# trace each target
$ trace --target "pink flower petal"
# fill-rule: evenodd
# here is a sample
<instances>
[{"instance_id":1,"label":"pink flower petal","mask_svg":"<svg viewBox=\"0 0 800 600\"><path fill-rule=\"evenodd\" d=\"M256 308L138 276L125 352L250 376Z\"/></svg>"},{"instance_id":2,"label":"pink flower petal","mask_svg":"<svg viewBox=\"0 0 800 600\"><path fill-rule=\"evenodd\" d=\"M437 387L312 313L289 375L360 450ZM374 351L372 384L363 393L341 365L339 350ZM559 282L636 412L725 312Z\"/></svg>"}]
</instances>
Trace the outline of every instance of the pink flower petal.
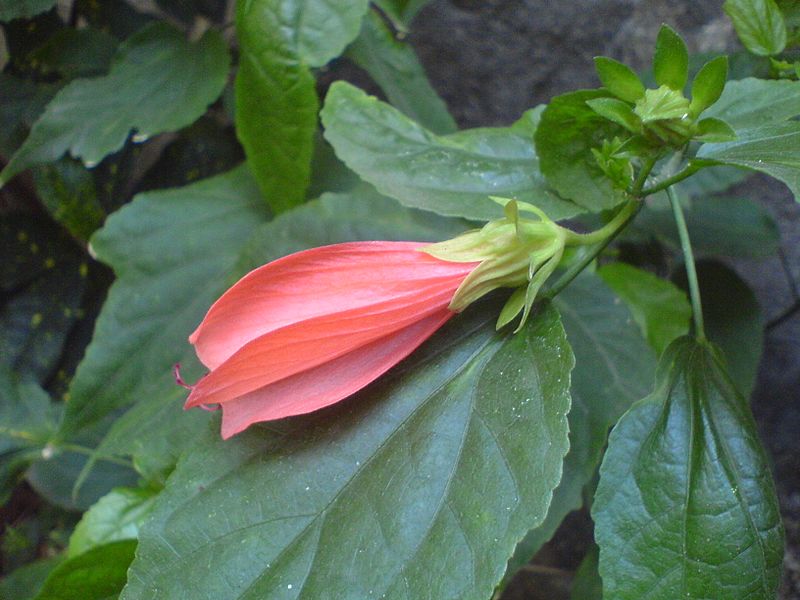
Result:
<instances>
[{"instance_id":1,"label":"pink flower petal","mask_svg":"<svg viewBox=\"0 0 800 600\"><path fill-rule=\"evenodd\" d=\"M423 290L410 298L393 298L380 303L331 314L326 314L282 327L249 342L195 385L185 404L186 408L204 404L221 404L280 380L314 368L395 332L399 335L419 321L445 310L458 283L444 282Z\"/></svg>"},{"instance_id":2,"label":"pink flower petal","mask_svg":"<svg viewBox=\"0 0 800 600\"><path fill-rule=\"evenodd\" d=\"M297 322L407 297L412 298L425 293L427 287L450 283L453 291L475 265L442 261L416 250L425 245L417 242L354 242L311 249L287 256L252 271L233 286L210 308L203 321L188 340L194 344L199 358L210 369L216 369L248 343L268 333Z\"/></svg>"},{"instance_id":3,"label":"pink flower petal","mask_svg":"<svg viewBox=\"0 0 800 600\"><path fill-rule=\"evenodd\" d=\"M398 332L386 335L337 358L310 369L247 393L223 404L222 437L227 439L256 422L267 421L311 412L336 403L366 386L408 355L445 323L455 313L441 308L432 314Z\"/></svg>"}]
</instances>

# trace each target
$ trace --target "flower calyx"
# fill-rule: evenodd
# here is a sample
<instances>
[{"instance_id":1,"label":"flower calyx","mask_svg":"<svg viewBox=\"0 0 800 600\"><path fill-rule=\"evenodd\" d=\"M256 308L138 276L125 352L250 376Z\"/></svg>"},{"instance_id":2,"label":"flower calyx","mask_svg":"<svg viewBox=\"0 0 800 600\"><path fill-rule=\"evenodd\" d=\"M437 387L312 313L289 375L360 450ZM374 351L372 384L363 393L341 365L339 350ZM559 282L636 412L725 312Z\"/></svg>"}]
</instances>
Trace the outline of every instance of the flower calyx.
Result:
<instances>
[{"instance_id":1,"label":"flower calyx","mask_svg":"<svg viewBox=\"0 0 800 600\"><path fill-rule=\"evenodd\" d=\"M571 232L555 223L543 212L532 204L504 198L490 197L504 207L504 218L489 222L483 228L469 231L453 239L423 247L422 251L442 260L453 262L479 262L478 266L465 278L456 291L449 306L452 311L459 312L481 297L498 288L518 288L507 301L499 316L496 326L500 329L522 313L521 320L515 331L519 331L527 320L537 294L542 286L559 264ZM520 215L522 213L533 214L535 218Z\"/></svg>"}]
</instances>

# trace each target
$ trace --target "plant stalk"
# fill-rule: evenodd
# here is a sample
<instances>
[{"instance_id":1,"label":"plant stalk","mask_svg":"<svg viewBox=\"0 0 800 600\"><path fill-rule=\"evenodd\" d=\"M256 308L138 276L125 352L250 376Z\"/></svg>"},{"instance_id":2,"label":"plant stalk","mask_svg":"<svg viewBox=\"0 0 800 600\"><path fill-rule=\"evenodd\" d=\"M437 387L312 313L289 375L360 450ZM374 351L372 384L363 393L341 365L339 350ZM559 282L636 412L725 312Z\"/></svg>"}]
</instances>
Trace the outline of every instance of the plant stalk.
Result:
<instances>
[{"instance_id":1,"label":"plant stalk","mask_svg":"<svg viewBox=\"0 0 800 600\"><path fill-rule=\"evenodd\" d=\"M682 248L690 293L695 331L695 335L700 341L705 339L702 305L693 252L689 235L682 209L674 189L670 187L666 189L673 212Z\"/></svg>"}]
</instances>

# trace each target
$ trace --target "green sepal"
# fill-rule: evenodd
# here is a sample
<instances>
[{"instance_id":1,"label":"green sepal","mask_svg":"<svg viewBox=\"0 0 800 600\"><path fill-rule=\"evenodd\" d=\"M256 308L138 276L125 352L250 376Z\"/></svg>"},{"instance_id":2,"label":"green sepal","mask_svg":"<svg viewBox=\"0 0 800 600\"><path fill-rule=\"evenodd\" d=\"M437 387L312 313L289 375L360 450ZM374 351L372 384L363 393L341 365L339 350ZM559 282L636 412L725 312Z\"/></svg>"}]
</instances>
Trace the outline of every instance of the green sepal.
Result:
<instances>
[{"instance_id":1,"label":"green sepal","mask_svg":"<svg viewBox=\"0 0 800 600\"><path fill-rule=\"evenodd\" d=\"M696 133L692 138L698 141L718 143L723 142L729 142L737 139L737 133L725 121L715 118L707 118L698 122L696 126Z\"/></svg>"},{"instance_id":2,"label":"green sepal","mask_svg":"<svg viewBox=\"0 0 800 600\"><path fill-rule=\"evenodd\" d=\"M633 111L632 107L627 102L614 98L595 98L597 99L587 100L587 104L599 115L611 121L620 125L632 133L636 134L641 131L642 121Z\"/></svg>"},{"instance_id":3,"label":"green sepal","mask_svg":"<svg viewBox=\"0 0 800 600\"><path fill-rule=\"evenodd\" d=\"M656 82L660 86L666 86L676 91L683 91L688 79L688 50L684 41L672 28L665 24L660 29L657 39L653 61L653 69Z\"/></svg>"},{"instance_id":4,"label":"green sepal","mask_svg":"<svg viewBox=\"0 0 800 600\"><path fill-rule=\"evenodd\" d=\"M691 116L695 118L712 105L719 99L724 89L728 71L728 59L725 55L713 59L705 64L696 75L692 84L690 111Z\"/></svg>"},{"instance_id":5,"label":"green sepal","mask_svg":"<svg viewBox=\"0 0 800 600\"><path fill-rule=\"evenodd\" d=\"M645 123L664 120L682 119L688 117L690 106L689 100L680 92L666 85L662 85L658 88L646 90L644 97L636 103L634 113Z\"/></svg>"},{"instance_id":6,"label":"green sepal","mask_svg":"<svg viewBox=\"0 0 800 600\"><path fill-rule=\"evenodd\" d=\"M627 102L633 103L640 99L645 93L645 88L638 76L630 67L618 61L608 57L599 56L594 58L595 68L599 78L604 87L615 96L620 99Z\"/></svg>"},{"instance_id":7,"label":"green sepal","mask_svg":"<svg viewBox=\"0 0 800 600\"><path fill-rule=\"evenodd\" d=\"M496 329L499 330L513 320L523 309L525 305L527 288L525 287L519 287L511 295L504 305L498 317L496 324Z\"/></svg>"}]
</instances>

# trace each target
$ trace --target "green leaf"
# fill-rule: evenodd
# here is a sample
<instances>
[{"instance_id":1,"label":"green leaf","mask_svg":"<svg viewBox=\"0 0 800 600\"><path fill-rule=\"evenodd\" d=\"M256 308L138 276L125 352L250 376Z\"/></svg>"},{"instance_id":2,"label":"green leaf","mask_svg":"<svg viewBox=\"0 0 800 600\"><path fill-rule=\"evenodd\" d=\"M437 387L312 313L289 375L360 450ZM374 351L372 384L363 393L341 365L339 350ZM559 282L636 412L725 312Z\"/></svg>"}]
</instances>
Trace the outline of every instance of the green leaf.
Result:
<instances>
[{"instance_id":1,"label":"green leaf","mask_svg":"<svg viewBox=\"0 0 800 600\"><path fill-rule=\"evenodd\" d=\"M603 589L602 580L598 571L599 561L599 548L593 544L580 564L573 578L570 599L573 600L602 600L603 596Z\"/></svg>"},{"instance_id":2,"label":"green leaf","mask_svg":"<svg viewBox=\"0 0 800 600\"><path fill-rule=\"evenodd\" d=\"M46 105L59 88L57 84L35 82L17 77L4 72L0 76L0 153L9 157L23 142L30 127L43 111Z\"/></svg>"},{"instance_id":3,"label":"green leaf","mask_svg":"<svg viewBox=\"0 0 800 600\"><path fill-rule=\"evenodd\" d=\"M528 562L553 535L567 514L583 506L583 489L594 477L606 444L608 432L626 410L650 389L655 370L655 357L632 320L630 312L595 274L586 272L577 278L555 298L554 302L562 316L562 321L576 359L571 385L572 407L568 416L570 449L564 461L562 478L556 490L545 521L529 533L519 545L509 563L507 575L511 575Z\"/></svg>"},{"instance_id":4,"label":"green leaf","mask_svg":"<svg viewBox=\"0 0 800 600\"><path fill-rule=\"evenodd\" d=\"M790 188L796 199L800 202L800 124L796 121L788 122L751 129L736 131L737 139L731 142L704 144L697 153L697 157L716 164L734 165L763 172L783 182Z\"/></svg>"},{"instance_id":5,"label":"green leaf","mask_svg":"<svg viewBox=\"0 0 800 600\"><path fill-rule=\"evenodd\" d=\"M93 176L77 161L66 157L54 163L39 166L33 169L33 176L39 198L55 220L64 225L75 238L86 241L94 231L100 227L106 215L99 201Z\"/></svg>"},{"instance_id":6,"label":"green leaf","mask_svg":"<svg viewBox=\"0 0 800 600\"><path fill-rule=\"evenodd\" d=\"M109 70L118 42L114 37L103 31L92 28L75 29L71 28L63 28L27 56L28 60L36 70L46 76L55 74L68 79L79 77L91 77L105 74Z\"/></svg>"},{"instance_id":7,"label":"green leaf","mask_svg":"<svg viewBox=\"0 0 800 600\"><path fill-rule=\"evenodd\" d=\"M314 78L309 67L320 67L341 53L358 34L363 16L368 9L368 0L341 0L335 3L306 0L238 0L236 16L237 34L241 50L239 69L236 80L236 130L247 156L248 163L268 204L276 214L303 202L310 179L310 168L319 107Z\"/></svg>"},{"instance_id":8,"label":"green leaf","mask_svg":"<svg viewBox=\"0 0 800 600\"><path fill-rule=\"evenodd\" d=\"M727 142L737 140L737 133L724 121L714 118L701 119L697 124L697 128L696 132L693 136L693 140L704 142Z\"/></svg>"},{"instance_id":9,"label":"green leaf","mask_svg":"<svg viewBox=\"0 0 800 600\"><path fill-rule=\"evenodd\" d=\"M632 133L636 134L641 132L642 123L640 119L634 114L633 109L629 104L615 98L597 98L586 102L589 107L601 116L623 127Z\"/></svg>"},{"instance_id":10,"label":"green leaf","mask_svg":"<svg viewBox=\"0 0 800 600\"><path fill-rule=\"evenodd\" d=\"M652 348L659 357L673 340L688 333L691 314L691 308L685 293L669 281L660 278L648 272L621 262L615 262L603 266L598 273L603 280L629 307L634 319Z\"/></svg>"},{"instance_id":11,"label":"green leaf","mask_svg":"<svg viewBox=\"0 0 800 600\"><path fill-rule=\"evenodd\" d=\"M31 600L38 594L50 572L64 560L63 554L52 557L40 559L22 566L4 576L0 583L0 598L11 600Z\"/></svg>"},{"instance_id":12,"label":"green leaf","mask_svg":"<svg viewBox=\"0 0 800 600\"><path fill-rule=\"evenodd\" d=\"M6 215L0 225L1 251L0 288L7 296L0 312L0 363L8 366L25 378L35 380L43 384L50 378L58 363L68 335L81 314L81 304L86 288L87 266L83 255L62 232L41 218L28 215Z\"/></svg>"},{"instance_id":13,"label":"green leaf","mask_svg":"<svg viewBox=\"0 0 800 600\"><path fill-rule=\"evenodd\" d=\"M158 493L157 489L129 488L117 488L102 498L85 513L70 537L67 557L73 558L96 547L112 542L124 540L136 540L141 526L151 511Z\"/></svg>"},{"instance_id":14,"label":"green leaf","mask_svg":"<svg viewBox=\"0 0 800 600\"><path fill-rule=\"evenodd\" d=\"M613 207L622 200L621 192L614 189L594 158L591 148L601 148L603 140L612 139L616 136L626 137L626 130L602 117L589 107L588 101L608 97L608 93L602 90L583 90L554 97L542 114L535 136L536 151L540 158L541 172L545 175L548 184L562 196L572 200L582 207L594 212Z\"/></svg>"},{"instance_id":15,"label":"green leaf","mask_svg":"<svg viewBox=\"0 0 800 600\"><path fill-rule=\"evenodd\" d=\"M371 10L365 17L360 34L349 48L347 54L354 62L366 70L385 93L391 104L413 120L437 134L453 133L457 128L456 124L442 100L431 86L410 44L396 39L393 33L377 13Z\"/></svg>"},{"instance_id":16,"label":"green leaf","mask_svg":"<svg viewBox=\"0 0 800 600\"><path fill-rule=\"evenodd\" d=\"M688 76L688 50L682 38L671 28L667 25L662 25L657 38L653 62L653 72L657 85L666 86L677 92L682 92L687 82Z\"/></svg>"},{"instance_id":17,"label":"green leaf","mask_svg":"<svg viewBox=\"0 0 800 600\"><path fill-rule=\"evenodd\" d=\"M141 30L120 47L110 73L105 77L75 80L60 91L34 125L28 138L0 174L0 186L30 165L57 160L68 150L74 158L81 158L87 166L94 166L107 155L121 148L131 131L135 130L134 140L144 140L156 134L179 129L196 120L219 95L225 83L229 65L229 55L224 41L219 34L211 30L195 43L189 43L182 33L161 22Z\"/></svg>"},{"instance_id":18,"label":"green leaf","mask_svg":"<svg viewBox=\"0 0 800 600\"><path fill-rule=\"evenodd\" d=\"M134 539L114 542L98 547L76 557L65 560L52 571L35 600L109 600L116 599L126 582L128 567L133 559L137 544Z\"/></svg>"},{"instance_id":19,"label":"green leaf","mask_svg":"<svg viewBox=\"0 0 800 600\"><path fill-rule=\"evenodd\" d=\"M418 13L431 0L376 0L375 3L390 19L395 27L399 30L403 32L407 31L407 27Z\"/></svg>"},{"instance_id":20,"label":"green leaf","mask_svg":"<svg viewBox=\"0 0 800 600\"><path fill-rule=\"evenodd\" d=\"M61 406L52 403L47 393L35 383L22 381L5 366L0 366L0 504L5 504L11 491L17 482L17 477L28 465L41 456L41 451L54 435L61 412Z\"/></svg>"},{"instance_id":21,"label":"green leaf","mask_svg":"<svg viewBox=\"0 0 800 600\"><path fill-rule=\"evenodd\" d=\"M716 102L724 91L728 70L728 57L720 56L704 64L693 80L692 85L690 109L691 114L696 117Z\"/></svg>"},{"instance_id":22,"label":"green leaf","mask_svg":"<svg viewBox=\"0 0 800 600\"><path fill-rule=\"evenodd\" d=\"M709 260L697 261L697 270L702 300L706 334L709 339L719 347L726 360L730 377L736 387L746 398L750 397L755 386L764 342L764 319L758 302L752 290L735 272L721 262ZM686 284L683 274L678 282L685 288Z\"/></svg>"},{"instance_id":23,"label":"green leaf","mask_svg":"<svg viewBox=\"0 0 800 600\"><path fill-rule=\"evenodd\" d=\"M775 255L779 247L780 237L777 225L768 212L759 204L751 200L724 196L709 196L695 199L684 211L695 254L699 256L764 257ZM660 205L650 202L639 215L632 226L633 230L656 239L673 250L680 250L680 240L671 210L667 203Z\"/></svg>"},{"instance_id":24,"label":"green leaf","mask_svg":"<svg viewBox=\"0 0 800 600\"><path fill-rule=\"evenodd\" d=\"M768 600L774 598L780 579L783 543L779 509L766 458L758 440L755 424L743 398L735 391L715 350L707 344L681 337L668 348L660 362L654 392L634 406L620 421L610 436L593 508L605 596L621 600L693 598L748 598Z\"/></svg>"},{"instance_id":25,"label":"green leaf","mask_svg":"<svg viewBox=\"0 0 800 600\"><path fill-rule=\"evenodd\" d=\"M173 390L172 397L175 401L182 391L176 387L169 367L192 353L185 339L210 305L232 281L226 279L248 239L267 218L254 183L245 169L241 168L184 188L140 194L134 202L112 215L91 240L91 247L98 258L113 267L117 276L95 327L95 335L72 382L62 433L68 437L86 426L99 421L111 412L148 396L150 389ZM162 402L169 406L169 397L160 396Z\"/></svg>"},{"instance_id":26,"label":"green leaf","mask_svg":"<svg viewBox=\"0 0 800 600\"><path fill-rule=\"evenodd\" d=\"M157 480L164 475L207 417L202 411L182 412L181 405L186 392L175 384L171 371L173 365L180 362L189 381L202 372L186 339L212 303L226 288L248 271L283 255L311 247L357 239L416 240L433 241L457 235L467 226L411 211L364 189L347 195L330 194L268 222L257 188L244 166L226 174L181 189L140 194L131 204L112 216L91 242L99 258L112 266L118 276L96 325L95 337L72 383L68 414L62 428L67 437L119 407L137 405L115 422L97 450L98 456L133 454L139 472Z\"/></svg>"},{"instance_id":27,"label":"green leaf","mask_svg":"<svg viewBox=\"0 0 800 600\"><path fill-rule=\"evenodd\" d=\"M782 122L800 115L800 82L784 80L767 80L748 78L738 81L728 81L719 101L706 111L704 116L721 118L736 130L749 129Z\"/></svg>"},{"instance_id":28,"label":"green leaf","mask_svg":"<svg viewBox=\"0 0 800 600\"><path fill-rule=\"evenodd\" d=\"M537 110L529 111L510 128L483 128L467 130L444 136L437 136L406 117L397 110L345 82L336 82L330 88L321 114L326 136L340 158L363 179L373 185L383 194L397 199L406 206L474 220L487 220L502 217L502 207L488 199L490 195L508 197L534 204L546 212L551 219L558 219L581 213L581 208L550 193L539 175L538 162L532 140L539 114Z\"/></svg>"},{"instance_id":29,"label":"green leaf","mask_svg":"<svg viewBox=\"0 0 800 600\"><path fill-rule=\"evenodd\" d=\"M594 58L595 68L602 85L615 96L620 99L630 103L634 103L644 95L645 89L643 84L637 74L628 66L614 59L600 56Z\"/></svg>"},{"instance_id":30,"label":"green leaf","mask_svg":"<svg viewBox=\"0 0 800 600\"><path fill-rule=\"evenodd\" d=\"M0 21L8 21L20 18L29 18L46 11L50 9L56 4L56 0L0 0Z\"/></svg>"},{"instance_id":31,"label":"green leaf","mask_svg":"<svg viewBox=\"0 0 800 600\"><path fill-rule=\"evenodd\" d=\"M726 0L723 6L725 11L731 19L742 42L749 51L757 55L764 56L779 54L784 50L787 42L787 28L781 11L774 0Z\"/></svg>"},{"instance_id":32,"label":"green leaf","mask_svg":"<svg viewBox=\"0 0 800 600\"><path fill-rule=\"evenodd\" d=\"M545 305L518 335L494 332L497 304L467 310L388 377L329 410L250 431L224 443L214 431L183 457L141 533L138 555L122 599L140 598L158 592L168 597L184 594L221 600L285 596L485 599L489 597L516 542L545 516L567 446L568 387L573 358L555 308ZM218 572L236 573L236 578L219 578Z\"/></svg>"},{"instance_id":33,"label":"green leaf","mask_svg":"<svg viewBox=\"0 0 800 600\"><path fill-rule=\"evenodd\" d=\"M685 118L689 112L690 102L679 92L667 86L662 86L656 89L648 89L643 97L636 103L635 112L645 123L664 120L679 120Z\"/></svg>"}]
</instances>

